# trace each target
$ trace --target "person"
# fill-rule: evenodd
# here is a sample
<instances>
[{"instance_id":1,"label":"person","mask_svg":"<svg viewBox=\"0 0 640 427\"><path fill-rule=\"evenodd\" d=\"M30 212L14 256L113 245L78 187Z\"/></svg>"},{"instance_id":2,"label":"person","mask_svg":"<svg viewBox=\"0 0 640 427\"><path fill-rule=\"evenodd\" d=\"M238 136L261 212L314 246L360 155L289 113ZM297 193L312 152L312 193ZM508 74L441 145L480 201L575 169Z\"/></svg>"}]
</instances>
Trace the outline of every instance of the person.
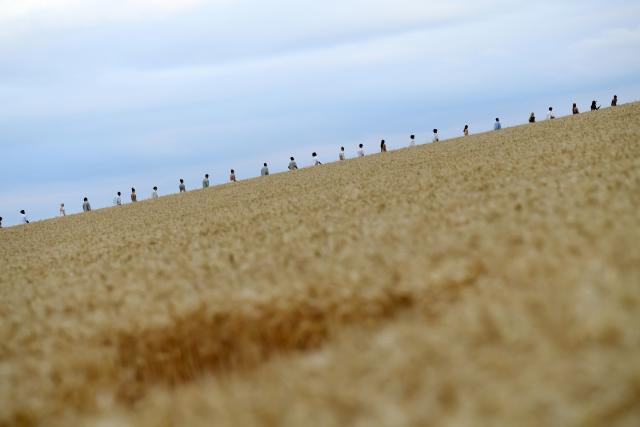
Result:
<instances>
[{"instance_id":1,"label":"person","mask_svg":"<svg viewBox=\"0 0 640 427\"><path fill-rule=\"evenodd\" d=\"M133 203L137 202L137 195L135 189L136 188L132 188L130 197L132 202Z\"/></svg>"},{"instance_id":2,"label":"person","mask_svg":"<svg viewBox=\"0 0 640 427\"><path fill-rule=\"evenodd\" d=\"M382 139L380 145L381 154L382 153L387 152L386 144L384 139Z\"/></svg>"},{"instance_id":3,"label":"person","mask_svg":"<svg viewBox=\"0 0 640 427\"><path fill-rule=\"evenodd\" d=\"M290 161L288 167L288 168L290 171L297 170L298 168L296 163L294 159L294 157L290 157Z\"/></svg>"},{"instance_id":4,"label":"person","mask_svg":"<svg viewBox=\"0 0 640 427\"><path fill-rule=\"evenodd\" d=\"M82 206L83 212L87 212L91 211L91 207L87 197L84 197Z\"/></svg>"},{"instance_id":5,"label":"person","mask_svg":"<svg viewBox=\"0 0 640 427\"><path fill-rule=\"evenodd\" d=\"M158 190L157 186L155 186L154 185L152 194L151 196L153 200L157 200L159 198L157 190Z\"/></svg>"},{"instance_id":6,"label":"person","mask_svg":"<svg viewBox=\"0 0 640 427\"><path fill-rule=\"evenodd\" d=\"M209 174L205 174L204 178L202 182L203 189L208 188L209 186Z\"/></svg>"},{"instance_id":7,"label":"person","mask_svg":"<svg viewBox=\"0 0 640 427\"><path fill-rule=\"evenodd\" d=\"M0 217L0 228L2 228L2 217Z\"/></svg>"},{"instance_id":8,"label":"person","mask_svg":"<svg viewBox=\"0 0 640 427\"><path fill-rule=\"evenodd\" d=\"M121 192L117 192L117 194L115 198L114 199L114 204L119 206L122 205L121 194Z\"/></svg>"},{"instance_id":9,"label":"person","mask_svg":"<svg viewBox=\"0 0 640 427\"><path fill-rule=\"evenodd\" d=\"M410 142L409 146L412 147L414 147L416 145L415 140L415 135L413 134L411 135L410 136Z\"/></svg>"},{"instance_id":10,"label":"person","mask_svg":"<svg viewBox=\"0 0 640 427\"><path fill-rule=\"evenodd\" d=\"M66 216L66 213L64 203L61 203L60 206L59 210L60 214L60 216Z\"/></svg>"},{"instance_id":11,"label":"person","mask_svg":"<svg viewBox=\"0 0 640 427\"><path fill-rule=\"evenodd\" d=\"M231 169L230 172L230 182L236 182L236 177L234 169Z\"/></svg>"},{"instance_id":12,"label":"person","mask_svg":"<svg viewBox=\"0 0 640 427\"><path fill-rule=\"evenodd\" d=\"M261 171L261 176L267 176L269 175L269 171L268 168L267 163L264 163L262 168Z\"/></svg>"},{"instance_id":13,"label":"person","mask_svg":"<svg viewBox=\"0 0 640 427\"><path fill-rule=\"evenodd\" d=\"M574 101L573 106L571 109L571 114L580 114L580 110L578 110L578 107Z\"/></svg>"},{"instance_id":14,"label":"person","mask_svg":"<svg viewBox=\"0 0 640 427\"><path fill-rule=\"evenodd\" d=\"M435 142L439 142L439 138L438 131L437 129L433 129L433 137L432 142L437 143Z\"/></svg>"},{"instance_id":15,"label":"person","mask_svg":"<svg viewBox=\"0 0 640 427\"><path fill-rule=\"evenodd\" d=\"M342 145L340 148L339 156L339 160L341 161L345 160L345 149Z\"/></svg>"},{"instance_id":16,"label":"person","mask_svg":"<svg viewBox=\"0 0 640 427\"><path fill-rule=\"evenodd\" d=\"M465 125L463 131L463 135L465 136L469 136L469 126L467 125Z\"/></svg>"},{"instance_id":17,"label":"person","mask_svg":"<svg viewBox=\"0 0 640 427\"><path fill-rule=\"evenodd\" d=\"M26 214L25 210L20 210L20 213L22 217L22 223L25 224L29 224L29 221Z\"/></svg>"},{"instance_id":18,"label":"person","mask_svg":"<svg viewBox=\"0 0 640 427\"><path fill-rule=\"evenodd\" d=\"M618 102L617 95L614 95L612 100L611 103L611 107L613 107L617 106L617 100Z\"/></svg>"},{"instance_id":19,"label":"person","mask_svg":"<svg viewBox=\"0 0 640 427\"><path fill-rule=\"evenodd\" d=\"M596 100L593 100L591 104L591 108L590 106L591 111L595 111L601 109L599 108L601 107L596 105Z\"/></svg>"},{"instance_id":20,"label":"person","mask_svg":"<svg viewBox=\"0 0 640 427\"><path fill-rule=\"evenodd\" d=\"M186 192L186 187L183 179L180 179L179 182L179 193Z\"/></svg>"},{"instance_id":21,"label":"person","mask_svg":"<svg viewBox=\"0 0 640 427\"><path fill-rule=\"evenodd\" d=\"M550 120L555 119L555 116L553 112L553 108L551 107L549 107L547 115L547 120Z\"/></svg>"},{"instance_id":22,"label":"person","mask_svg":"<svg viewBox=\"0 0 640 427\"><path fill-rule=\"evenodd\" d=\"M528 123L535 123L535 116L533 112L532 112L529 117L528 121L530 122Z\"/></svg>"},{"instance_id":23,"label":"person","mask_svg":"<svg viewBox=\"0 0 640 427\"><path fill-rule=\"evenodd\" d=\"M493 130L498 130L502 129L502 125L500 123L500 118L498 117L496 117L496 121L493 125Z\"/></svg>"},{"instance_id":24,"label":"person","mask_svg":"<svg viewBox=\"0 0 640 427\"><path fill-rule=\"evenodd\" d=\"M315 166L322 165L322 164L319 160L316 152L314 152L312 153L313 165Z\"/></svg>"},{"instance_id":25,"label":"person","mask_svg":"<svg viewBox=\"0 0 640 427\"><path fill-rule=\"evenodd\" d=\"M359 146L358 146L359 148L357 152L357 153L359 157L364 157L365 155L365 154L362 142Z\"/></svg>"}]
</instances>

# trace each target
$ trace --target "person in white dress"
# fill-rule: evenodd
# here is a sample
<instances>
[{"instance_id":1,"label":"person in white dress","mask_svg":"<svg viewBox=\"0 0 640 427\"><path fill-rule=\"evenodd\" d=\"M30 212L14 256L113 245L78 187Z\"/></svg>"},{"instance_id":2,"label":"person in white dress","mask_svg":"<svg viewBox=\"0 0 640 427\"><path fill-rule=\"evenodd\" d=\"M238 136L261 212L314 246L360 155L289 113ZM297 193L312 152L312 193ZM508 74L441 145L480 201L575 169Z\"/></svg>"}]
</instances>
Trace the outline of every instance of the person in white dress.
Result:
<instances>
[{"instance_id":1,"label":"person in white dress","mask_svg":"<svg viewBox=\"0 0 640 427\"><path fill-rule=\"evenodd\" d=\"M152 200L157 200L159 198L157 190L158 190L157 186L155 186L154 185L152 195L151 193Z\"/></svg>"},{"instance_id":2,"label":"person in white dress","mask_svg":"<svg viewBox=\"0 0 640 427\"><path fill-rule=\"evenodd\" d=\"M359 148L357 152L357 154L359 157L363 157L365 156L364 147L363 149L363 144L359 144L358 146Z\"/></svg>"},{"instance_id":3,"label":"person in white dress","mask_svg":"<svg viewBox=\"0 0 640 427\"><path fill-rule=\"evenodd\" d=\"M342 146L340 149L339 156L339 160L341 161L345 160L346 156L345 155L345 148Z\"/></svg>"},{"instance_id":4,"label":"person in white dress","mask_svg":"<svg viewBox=\"0 0 640 427\"><path fill-rule=\"evenodd\" d=\"M549 120L555 119L555 116L553 112L553 107L549 107L548 112L546 117L548 121Z\"/></svg>"},{"instance_id":5,"label":"person in white dress","mask_svg":"<svg viewBox=\"0 0 640 427\"><path fill-rule=\"evenodd\" d=\"M438 131L437 129L433 129L433 137L432 142L434 143L439 142L439 138Z\"/></svg>"},{"instance_id":6,"label":"person in white dress","mask_svg":"<svg viewBox=\"0 0 640 427\"><path fill-rule=\"evenodd\" d=\"M268 163L264 163L262 168L261 171L261 176L268 176L269 174L269 170L267 164Z\"/></svg>"},{"instance_id":7,"label":"person in white dress","mask_svg":"<svg viewBox=\"0 0 640 427\"><path fill-rule=\"evenodd\" d=\"M122 206L121 192L117 192L117 194L115 198L114 199L114 205L120 206L121 204Z\"/></svg>"}]
</instances>

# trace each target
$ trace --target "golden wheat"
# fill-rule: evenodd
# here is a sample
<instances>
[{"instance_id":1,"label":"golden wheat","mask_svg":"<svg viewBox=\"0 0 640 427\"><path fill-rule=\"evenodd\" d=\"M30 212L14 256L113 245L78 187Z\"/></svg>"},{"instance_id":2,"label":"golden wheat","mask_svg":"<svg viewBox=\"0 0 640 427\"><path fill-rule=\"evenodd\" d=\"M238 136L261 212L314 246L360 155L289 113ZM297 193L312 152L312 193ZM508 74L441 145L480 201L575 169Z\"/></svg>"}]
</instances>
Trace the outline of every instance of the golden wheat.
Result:
<instances>
[{"instance_id":1,"label":"golden wheat","mask_svg":"<svg viewBox=\"0 0 640 427\"><path fill-rule=\"evenodd\" d=\"M640 104L622 107L326 165L13 228L0 231L0 425L168 426L249 425L286 426L399 425L637 426L640 415Z\"/></svg>"}]
</instances>

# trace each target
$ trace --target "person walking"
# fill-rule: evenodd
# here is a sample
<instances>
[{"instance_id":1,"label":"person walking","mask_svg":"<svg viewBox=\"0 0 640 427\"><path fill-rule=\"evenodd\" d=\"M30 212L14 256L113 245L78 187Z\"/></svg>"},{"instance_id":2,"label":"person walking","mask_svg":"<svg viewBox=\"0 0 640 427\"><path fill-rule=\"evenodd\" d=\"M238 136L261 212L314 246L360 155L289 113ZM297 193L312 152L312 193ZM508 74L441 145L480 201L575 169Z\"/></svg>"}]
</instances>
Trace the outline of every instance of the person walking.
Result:
<instances>
[{"instance_id":1,"label":"person walking","mask_svg":"<svg viewBox=\"0 0 640 427\"><path fill-rule=\"evenodd\" d=\"M547 115L547 120L550 120L555 119L555 116L553 112L553 108L551 107L549 107Z\"/></svg>"},{"instance_id":2,"label":"person walking","mask_svg":"<svg viewBox=\"0 0 640 427\"><path fill-rule=\"evenodd\" d=\"M579 114L579 110L576 103L573 103L572 108L572 114L575 115Z\"/></svg>"},{"instance_id":3,"label":"person walking","mask_svg":"<svg viewBox=\"0 0 640 427\"><path fill-rule=\"evenodd\" d=\"M0 228L2 228L2 219L3 219L0 215Z\"/></svg>"},{"instance_id":4,"label":"person walking","mask_svg":"<svg viewBox=\"0 0 640 427\"><path fill-rule=\"evenodd\" d=\"M202 182L202 186L204 190L205 189L209 187L209 174L205 174L204 178Z\"/></svg>"},{"instance_id":5,"label":"person walking","mask_svg":"<svg viewBox=\"0 0 640 427\"><path fill-rule=\"evenodd\" d=\"M386 144L384 139L382 139L380 145L381 154L382 153L387 152Z\"/></svg>"},{"instance_id":6,"label":"person walking","mask_svg":"<svg viewBox=\"0 0 640 427\"><path fill-rule=\"evenodd\" d=\"M362 143L360 143L358 147L359 147L358 152L357 150L357 155L360 157L364 157L365 155L364 148Z\"/></svg>"},{"instance_id":7,"label":"person walking","mask_svg":"<svg viewBox=\"0 0 640 427\"><path fill-rule=\"evenodd\" d=\"M535 123L535 114L532 112L529 117L528 122L531 123Z\"/></svg>"},{"instance_id":8,"label":"person walking","mask_svg":"<svg viewBox=\"0 0 640 427\"><path fill-rule=\"evenodd\" d=\"M339 160L342 161L344 161L346 158L345 153L345 149L342 145L340 148L339 156Z\"/></svg>"},{"instance_id":9,"label":"person walking","mask_svg":"<svg viewBox=\"0 0 640 427\"><path fill-rule=\"evenodd\" d=\"M413 134L411 135L410 136L410 141L409 145L410 147L414 147L416 144L415 139L415 135Z\"/></svg>"},{"instance_id":10,"label":"person walking","mask_svg":"<svg viewBox=\"0 0 640 427\"><path fill-rule=\"evenodd\" d=\"M591 111L595 111L601 109L599 108L601 107L596 105L596 100L593 100L591 104L591 108L590 106Z\"/></svg>"},{"instance_id":11,"label":"person walking","mask_svg":"<svg viewBox=\"0 0 640 427\"><path fill-rule=\"evenodd\" d=\"M137 196L135 188L132 187L131 190L131 196L130 194L131 202L133 203L137 202Z\"/></svg>"},{"instance_id":12,"label":"person walking","mask_svg":"<svg viewBox=\"0 0 640 427\"><path fill-rule=\"evenodd\" d=\"M153 189L151 196L152 200L157 200L159 198L157 190L158 190L157 186L154 186Z\"/></svg>"},{"instance_id":13,"label":"person walking","mask_svg":"<svg viewBox=\"0 0 640 427\"><path fill-rule=\"evenodd\" d=\"M234 169L231 169L230 172L230 178L229 176L230 182L236 182L236 177Z\"/></svg>"},{"instance_id":14,"label":"person walking","mask_svg":"<svg viewBox=\"0 0 640 427\"><path fill-rule=\"evenodd\" d=\"M179 179L179 192L181 193L186 192L186 187L183 179Z\"/></svg>"},{"instance_id":15,"label":"person walking","mask_svg":"<svg viewBox=\"0 0 640 427\"><path fill-rule=\"evenodd\" d=\"M22 223L25 224L29 224L29 221L26 214L25 210L20 210L21 218Z\"/></svg>"},{"instance_id":16,"label":"person walking","mask_svg":"<svg viewBox=\"0 0 640 427\"><path fill-rule=\"evenodd\" d=\"M465 125L463 131L463 135L466 136L464 137L469 136L469 126L467 125Z\"/></svg>"},{"instance_id":17,"label":"person walking","mask_svg":"<svg viewBox=\"0 0 640 427\"><path fill-rule=\"evenodd\" d=\"M65 206L64 203L61 203L60 205L59 212L60 216L66 216Z\"/></svg>"},{"instance_id":18,"label":"person walking","mask_svg":"<svg viewBox=\"0 0 640 427\"><path fill-rule=\"evenodd\" d=\"M294 159L294 157L290 157L290 161L288 165L288 169L291 171L296 170L298 169L297 165Z\"/></svg>"},{"instance_id":19,"label":"person walking","mask_svg":"<svg viewBox=\"0 0 640 427\"><path fill-rule=\"evenodd\" d=\"M617 100L618 102L617 95L614 95L612 100L611 103L611 107L613 107L617 106Z\"/></svg>"},{"instance_id":20,"label":"person walking","mask_svg":"<svg viewBox=\"0 0 640 427\"><path fill-rule=\"evenodd\" d=\"M322 165L322 164L319 160L316 152L313 152L312 155L313 165L315 166Z\"/></svg>"},{"instance_id":21,"label":"person walking","mask_svg":"<svg viewBox=\"0 0 640 427\"><path fill-rule=\"evenodd\" d=\"M262 168L261 171L261 176L268 176L269 174L269 170L267 164L268 163L264 163Z\"/></svg>"},{"instance_id":22,"label":"person walking","mask_svg":"<svg viewBox=\"0 0 640 427\"><path fill-rule=\"evenodd\" d=\"M87 197L84 197L82 206L83 212L89 212L91 211L91 207Z\"/></svg>"},{"instance_id":23,"label":"person walking","mask_svg":"<svg viewBox=\"0 0 640 427\"><path fill-rule=\"evenodd\" d=\"M501 125L499 118L496 118L495 121L494 126L494 130L500 130L502 126Z\"/></svg>"},{"instance_id":24,"label":"person walking","mask_svg":"<svg viewBox=\"0 0 640 427\"><path fill-rule=\"evenodd\" d=\"M122 205L121 192L117 192L117 194L115 198L114 199L114 204L118 206Z\"/></svg>"},{"instance_id":25,"label":"person walking","mask_svg":"<svg viewBox=\"0 0 640 427\"><path fill-rule=\"evenodd\" d=\"M437 129L433 129L433 135L432 142L435 143L439 142L439 138L438 131Z\"/></svg>"}]
</instances>

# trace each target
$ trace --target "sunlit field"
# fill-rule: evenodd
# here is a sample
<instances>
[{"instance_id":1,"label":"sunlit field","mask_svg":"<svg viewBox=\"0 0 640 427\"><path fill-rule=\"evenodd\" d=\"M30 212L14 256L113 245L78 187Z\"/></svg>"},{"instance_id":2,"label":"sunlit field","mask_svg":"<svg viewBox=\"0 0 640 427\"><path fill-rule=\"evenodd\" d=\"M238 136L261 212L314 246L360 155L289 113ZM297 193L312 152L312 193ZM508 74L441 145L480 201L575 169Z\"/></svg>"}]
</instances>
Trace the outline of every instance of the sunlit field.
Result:
<instances>
[{"instance_id":1,"label":"sunlit field","mask_svg":"<svg viewBox=\"0 0 640 427\"><path fill-rule=\"evenodd\" d=\"M372 426L640 426L640 104L636 104L349 160L107 209L0 230L0 426Z\"/></svg>"}]
</instances>

